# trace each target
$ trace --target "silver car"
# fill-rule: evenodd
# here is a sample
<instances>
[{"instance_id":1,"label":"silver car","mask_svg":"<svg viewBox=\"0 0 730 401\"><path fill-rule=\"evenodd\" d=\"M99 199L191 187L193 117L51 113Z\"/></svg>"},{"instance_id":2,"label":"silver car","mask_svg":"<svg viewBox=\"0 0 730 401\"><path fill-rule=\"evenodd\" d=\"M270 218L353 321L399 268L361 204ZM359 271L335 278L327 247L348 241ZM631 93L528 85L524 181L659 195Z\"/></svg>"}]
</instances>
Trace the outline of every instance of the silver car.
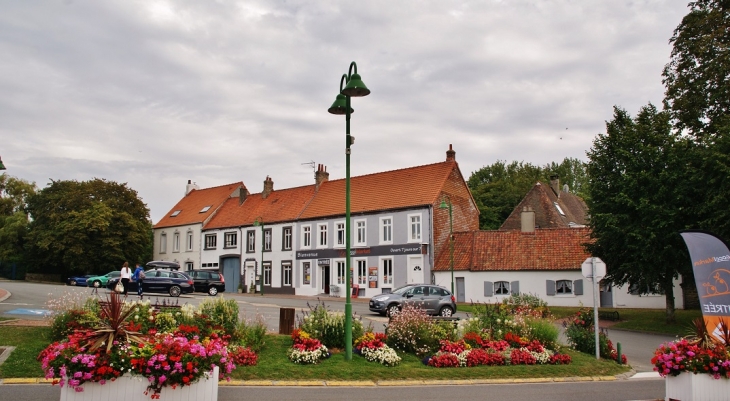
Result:
<instances>
[{"instance_id":1,"label":"silver car","mask_svg":"<svg viewBox=\"0 0 730 401\"><path fill-rule=\"evenodd\" d=\"M403 306L409 304L425 309L428 314L448 317L453 315L456 310L456 305L455 298L450 291L443 287L434 285L422 284L409 284L395 290L388 294L377 295L371 298L369 302L369 310L384 315L392 315L402 309Z\"/></svg>"}]
</instances>

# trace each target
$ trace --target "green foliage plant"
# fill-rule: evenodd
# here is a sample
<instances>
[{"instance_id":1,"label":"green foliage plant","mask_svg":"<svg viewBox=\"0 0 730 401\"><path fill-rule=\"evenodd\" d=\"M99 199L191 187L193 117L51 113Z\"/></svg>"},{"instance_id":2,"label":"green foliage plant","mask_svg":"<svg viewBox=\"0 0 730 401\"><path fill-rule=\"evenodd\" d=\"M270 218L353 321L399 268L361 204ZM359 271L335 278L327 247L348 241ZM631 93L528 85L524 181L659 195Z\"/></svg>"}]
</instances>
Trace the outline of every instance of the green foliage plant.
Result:
<instances>
[{"instance_id":1,"label":"green foliage plant","mask_svg":"<svg viewBox=\"0 0 730 401\"><path fill-rule=\"evenodd\" d=\"M300 315L297 316L297 327L311 336L321 341L323 345L329 348L344 349L345 327L345 313L329 311L323 302L320 301L313 306L309 304L309 312L305 311ZM352 339L354 340L363 335L364 331L361 319L353 314L352 325Z\"/></svg>"},{"instance_id":2,"label":"green foliage plant","mask_svg":"<svg viewBox=\"0 0 730 401\"><path fill-rule=\"evenodd\" d=\"M403 306L402 310L391 317L385 332L387 336L386 344L398 351L412 353L421 356L430 354L436 351L439 347L439 341L443 339L451 339L455 337L456 331L451 321L437 322L430 318L425 310L415 305L407 305Z\"/></svg>"},{"instance_id":3,"label":"green foliage plant","mask_svg":"<svg viewBox=\"0 0 730 401\"><path fill-rule=\"evenodd\" d=\"M238 340L239 343L246 347L247 347L256 352L260 351L264 347L267 330L266 323L262 315L257 314L255 318L251 319L244 318L239 321L235 333L233 337Z\"/></svg>"},{"instance_id":4,"label":"green foliage plant","mask_svg":"<svg viewBox=\"0 0 730 401\"><path fill-rule=\"evenodd\" d=\"M198 307L198 312L202 319L201 323L209 330L221 330L228 334L234 334L238 325L239 317L239 308L235 299L227 299L223 297L215 297L213 298L206 298Z\"/></svg>"},{"instance_id":5,"label":"green foliage plant","mask_svg":"<svg viewBox=\"0 0 730 401\"><path fill-rule=\"evenodd\" d=\"M547 349L556 350L559 348L558 340L559 334L559 329L551 320L538 318L527 318L525 324L529 327L530 339L540 341Z\"/></svg>"}]
</instances>

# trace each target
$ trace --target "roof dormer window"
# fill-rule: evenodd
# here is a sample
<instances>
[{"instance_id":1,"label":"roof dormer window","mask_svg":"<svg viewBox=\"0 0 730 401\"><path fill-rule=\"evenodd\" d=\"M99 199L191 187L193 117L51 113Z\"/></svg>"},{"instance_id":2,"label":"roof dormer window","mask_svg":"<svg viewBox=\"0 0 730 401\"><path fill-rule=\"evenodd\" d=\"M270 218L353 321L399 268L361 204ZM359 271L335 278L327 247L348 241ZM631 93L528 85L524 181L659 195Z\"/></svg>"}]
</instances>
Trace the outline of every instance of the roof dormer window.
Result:
<instances>
[{"instance_id":1,"label":"roof dormer window","mask_svg":"<svg viewBox=\"0 0 730 401\"><path fill-rule=\"evenodd\" d=\"M175 217L181 213L181 210L176 210L169 216L171 217Z\"/></svg>"},{"instance_id":2,"label":"roof dormer window","mask_svg":"<svg viewBox=\"0 0 730 401\"><path fill-rule=\"evenodd\" d=\"M554 205L557 210L560 214L560 215L565 216L565 214L564 212L557 202L554 202Z\"/></svg>"},{"instance_id":3,"label":"roof dormer window","mask_svg":"<svg viewBox=\"0 0 730 401\"><path fill-rule=\"evenodd\" d=\"M208 211L211 207L212 206L207 206L203 207L200 211L200 213L204 213Z\"/></svg>"}]
</instances>

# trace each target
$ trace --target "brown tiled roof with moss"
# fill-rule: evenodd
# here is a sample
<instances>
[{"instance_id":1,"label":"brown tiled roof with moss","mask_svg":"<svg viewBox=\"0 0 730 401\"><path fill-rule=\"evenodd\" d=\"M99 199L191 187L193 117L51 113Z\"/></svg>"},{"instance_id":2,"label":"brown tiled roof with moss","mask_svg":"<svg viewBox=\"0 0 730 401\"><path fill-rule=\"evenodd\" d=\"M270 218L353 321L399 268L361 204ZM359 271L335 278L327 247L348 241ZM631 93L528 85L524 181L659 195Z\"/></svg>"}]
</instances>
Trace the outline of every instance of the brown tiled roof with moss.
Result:
<instances>
[{"instance_id":1,"label":"brown tiled roof with moss","mask_svg":"<svg viewBox=\"0 0 730 401\"><path fill-rule=\"evenodd\" d=\"M243 182L238 182L220 186L202 189L193 189L176 204L153 228L171 227L197 223L203 223L212 216L213 216L220 206L236 192L240 188L245 188ZM204 212L200 212L206 207L210 208ZM171 216L177 211L180 211L175 216Z\"/></svg>"},{"instance_id":2,"label":"brown tiled roof with moss","mask_svg":"<svg viewBox=\"0 0 730 401\"><path fill-rule=\"evenodd\" d=\"M535 213L535 226L538 228L567 228L576 225L587 225L588 208L584 201L579 197L569 192L559 191L559 198L550 186L537 182L508 217L500 228L500 230L521 230L521 213L524 207L531 207ZM555 205L556 203L565 214L561 214Z\"/></svg>"}]
</instances>

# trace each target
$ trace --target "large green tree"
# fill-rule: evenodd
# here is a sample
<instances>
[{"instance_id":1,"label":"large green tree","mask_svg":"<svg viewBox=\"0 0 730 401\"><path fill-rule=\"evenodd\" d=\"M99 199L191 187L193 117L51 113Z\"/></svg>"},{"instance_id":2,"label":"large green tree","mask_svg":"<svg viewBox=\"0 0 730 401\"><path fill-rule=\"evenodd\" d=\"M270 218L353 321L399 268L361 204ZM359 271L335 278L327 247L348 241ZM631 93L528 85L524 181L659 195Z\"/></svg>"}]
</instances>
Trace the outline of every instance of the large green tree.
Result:
<instances>
[{"instance_id":1,"label":"large green tree","mask_svg":"<svg viewBox=\"0 0 730 401\"><path fill-rule=\"evenodd\" d=\"M685 246L677 232L688 227L689 209L694 201L687 182L687 142L673 131L669 113L658 110L651 103L641 109L634 119L625 111L615 106L613 119L606 124L606 133L598 135L588 153L589 197L588 203L591 215L592 243L587 245L589 252L607 262L607 281L618 285L629 284L641 293L658 292L666 294L666 322L674 322L674 279L689 272L690 265Z\"/></svg>"},{"instance_id":2,"label":"large green tree","mask_svg":"<svg viewBox=\"0 0 730 401\"><path fill-rule=\"evenodd\" d=\"M126 185L99 179L87 181L54 181L47 187L28 199L28 209L32 218L27 245L28 254L38 271L60 273L64 275L71 273L100 273L119 268L124 261L134 262L148 260L151 256L151 224L147 207L133 190Z\"/></svg>"},{"instance_id":3,"label":"large green tree","mask_svg":"<svg viewBox=\"0 0 730 401\"><path fill-rule=\"evenodd\" d=\"M3 173L0 177L0 263L6 262L22 262L23 252L29 221L26 205L28 197L36 193L36 188L35 184Z\"/></svg>"},{"instance_id":4,"label":"large green tree","mask_svg":"<svg viewBox=\"0 0 730 401\"><path fill-rule=\"evenodd\" d=\"M498 229L526 194L538 180L548 184L551 175L558 175L562 183L566 183L572 191L580 196L586 188L587 178L585 167L585 163L577 159L567 158L560 163L553 162L541 167L527 163L514 161L509 164L503 161L498 161L493 164L482 168L472 173L467 183L480 211L480 228L484 230Z\"/></svg>"}]
</instances>

